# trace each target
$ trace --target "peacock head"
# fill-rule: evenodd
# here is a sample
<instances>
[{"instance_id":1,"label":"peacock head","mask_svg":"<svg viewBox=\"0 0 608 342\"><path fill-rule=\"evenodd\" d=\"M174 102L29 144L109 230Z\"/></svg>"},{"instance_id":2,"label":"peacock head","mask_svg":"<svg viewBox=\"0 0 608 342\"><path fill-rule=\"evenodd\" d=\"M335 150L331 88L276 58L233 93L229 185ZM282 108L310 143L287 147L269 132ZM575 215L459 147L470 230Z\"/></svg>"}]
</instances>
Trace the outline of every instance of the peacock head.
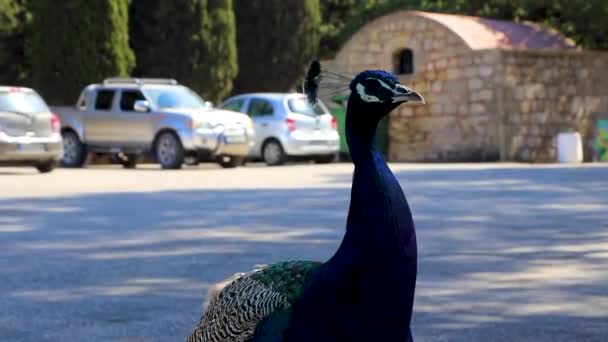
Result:
<instances>
[{"instance_id":1,"label":"peacock head","mask_svg":"<svg viewBox=\"0 0 608 342\"><path fill-rule=\"evenodd\" d=\"M425 100L419 93L401 84L396 76L384 70L367 70L358 74L350 83L351 96L362 109L376 113L382 116L386 115L401 104L407 102L415 102L424 104Z\"/></svg>"}]
</instances>

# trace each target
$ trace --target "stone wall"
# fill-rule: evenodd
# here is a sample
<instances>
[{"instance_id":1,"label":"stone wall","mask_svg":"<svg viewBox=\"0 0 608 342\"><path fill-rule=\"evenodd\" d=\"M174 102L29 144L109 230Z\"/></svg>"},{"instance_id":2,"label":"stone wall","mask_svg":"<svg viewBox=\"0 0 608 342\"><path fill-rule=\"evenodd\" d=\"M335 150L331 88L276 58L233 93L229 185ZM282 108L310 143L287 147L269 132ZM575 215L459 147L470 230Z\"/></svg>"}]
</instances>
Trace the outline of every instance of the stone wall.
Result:
<instances>
[{"instance_id":1,"label":"stone wall","mask_svg":"<svg viewBox=\"0 0 608 342\"><path fill-rule=\"evenodd\" d=\"M504 151L508 160L536 162L552 162L556 160L556 137L560 132L577 131L583 136L585 161L591 159L590 143L593 138L596 119L608 113L608 53L588 52L502 51L502 60L503 85L502 94L502 117L501 121L504 126Z\"/></svg>"},{"instance_id":2,"label":"stone wall","mask_svg":"<svg viewBox=\"0 0 608 342\"><path fill-rule=\"evenodd\" d=\"M427 61L425 71L413 78L404 82L423 94L428 103L424 106L415 106L403 105L391 114L389 134L390 138L389 159L395 161L473 161L498 159L498 130L493 118L496 114L495 90L496 64L499 55L497 51L471 51L458 55L438 56L437 59Z\"/></svg>"}]
</instances>

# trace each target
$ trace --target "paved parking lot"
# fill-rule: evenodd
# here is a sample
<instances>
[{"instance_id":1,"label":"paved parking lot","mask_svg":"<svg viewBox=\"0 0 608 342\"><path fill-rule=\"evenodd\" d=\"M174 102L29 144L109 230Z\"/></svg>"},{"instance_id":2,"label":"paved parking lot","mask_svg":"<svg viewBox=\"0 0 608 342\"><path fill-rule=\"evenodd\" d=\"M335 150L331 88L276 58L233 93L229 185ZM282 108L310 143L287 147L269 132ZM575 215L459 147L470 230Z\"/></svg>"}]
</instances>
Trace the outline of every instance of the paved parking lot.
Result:
<instances>
[{"instance_id":1,"label":"paved parking lot","mask_svg":"<svg viewBox=\"0 0 608 342\"><path fill-rule=\"evenodd\" d=\"M331 256L341 239L346 215L352 169L350 164L328 165L293 165L272 168L256 165L226 171L211 164L177 171L161 171L155 165L131 171L105 165L84 170L60 170L44 176L28 169L0 169L0 341L182 341L199 316L205 290L211 283L256 264L288 259L325 259ZM607 341L608 330L608 165L573 167L476 164L396 164L392 166L404 186L417 223L420 263L413 326L416 341Z\"/></svg>"}]
</instances>

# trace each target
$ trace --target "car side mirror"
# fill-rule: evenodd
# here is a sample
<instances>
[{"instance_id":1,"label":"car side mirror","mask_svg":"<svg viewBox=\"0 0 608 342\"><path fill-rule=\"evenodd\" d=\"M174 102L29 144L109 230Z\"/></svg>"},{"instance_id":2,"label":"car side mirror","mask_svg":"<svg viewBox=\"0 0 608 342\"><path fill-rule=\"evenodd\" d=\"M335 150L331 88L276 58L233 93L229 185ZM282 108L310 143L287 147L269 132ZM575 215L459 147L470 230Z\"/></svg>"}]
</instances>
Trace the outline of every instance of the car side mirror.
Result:
<instances>
[{"instance_id":1,"label":"car side mirror","mask_svg":"<svg viewBox=\"0 0 608 342\"><path fill-rule=\"evenodd\" d=\"M136 100L134 104L134 110L138 112L145 112L143 113L149 112L150 108L150 105L148 101L146 100Z\"/></svg>"}]
</instances>

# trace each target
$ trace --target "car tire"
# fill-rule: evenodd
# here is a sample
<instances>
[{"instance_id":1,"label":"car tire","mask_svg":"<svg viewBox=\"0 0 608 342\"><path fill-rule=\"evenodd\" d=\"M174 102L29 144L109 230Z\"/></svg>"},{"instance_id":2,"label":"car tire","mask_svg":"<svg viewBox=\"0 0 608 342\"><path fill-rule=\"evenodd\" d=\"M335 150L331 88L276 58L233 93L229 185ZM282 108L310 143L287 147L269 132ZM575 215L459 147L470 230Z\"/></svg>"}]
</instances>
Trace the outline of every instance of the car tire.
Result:
<instances>
[{"instance_id":1,"label":"car tire","mask_svg":"<svg viewBox=\"0 0 608 342\"><path fill-rule=\"evenodd\" d=\"M285 154L284 150L279 142L275 140L269 140L263 145L262 152L262 158L267 165L271 166L275 166L284 164L287 158L286 154Z\"/></svg>"},{"instance_id":2,"label":"car tire","mask_svg":"<svg viewBox=\"0 0 608 342\"><path fill-rule=\"evenodd\" d=\"M81 141L77 134L72 131L67 131L62 134L63 146L63 157L61 161L62 166L69 168L78 168L83 167L85 163L87 158L87 153L85 145Z\"/></svg>"},{"instance_id":3,"label":"car tire","mask_svg":"<svg viewBox=\"0 0 608 342\"><path fill-rule=\"evenodd\" d=\"M37 170L41 173L48 173L52 171L57 167L58 163L56 160L49 160L51 161L41 162L36 164L35 166Z\"/></svg>"},{"instance_id":4,"label":"car tire","mask_svg":"<svg viewBox=\"0 0 608 342\"><path fill-rule=\"evenodd\" d=\"M234 168L238 166L243 165L244 157L240 157L227 155L221 155L217 157L217 161L220 166L224 168Z\"/></svg>"},{"instance_id":5,"label":"car tire","mask_svg":"<svg viewBox=\"0 0 608 342\"><path fill-rule=\"evenodd\" d=\"M155 153L156 159L160 164L163 169L179 169L181 168L185 158L184 150L180 140L173 132L163 132L157 137L155 145Z\"/></svg>"},{"instance_id":6,"label":"car tire","mask_svg":"<svg viewBox=\"0 0 608 342\"><path fill-rule=\"evenodd\" d=\"M336 159L336 155L334 154L329 154L331 155L316 156L318 157L314 158L314 162L318 164L328 164L334 162Z\"/></svg>"}]
</instances>

